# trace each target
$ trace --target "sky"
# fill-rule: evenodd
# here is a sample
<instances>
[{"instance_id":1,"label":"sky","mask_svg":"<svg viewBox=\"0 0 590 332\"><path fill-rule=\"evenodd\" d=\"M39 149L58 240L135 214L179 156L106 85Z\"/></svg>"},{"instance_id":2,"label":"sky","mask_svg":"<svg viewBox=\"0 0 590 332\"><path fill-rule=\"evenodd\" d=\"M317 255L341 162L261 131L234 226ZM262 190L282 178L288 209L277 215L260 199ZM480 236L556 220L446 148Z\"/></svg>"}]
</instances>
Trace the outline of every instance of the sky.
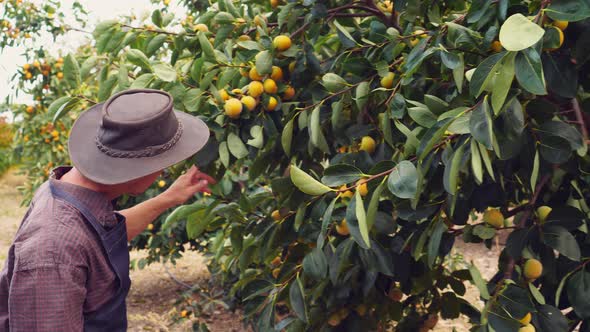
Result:
<instances>
[{"instance_id":1,"label":"sky","mask_svg":"<svg viewBox=\"0 0 590 332\"><path fill-rule=\"evenodd\" d=\"M92 31L97 22L115 18L120 15L127 15L132 13L139 17L143 15L149 15L155 8L160 7L151 3L147 0L77 0L88 11L88 25L84 30ZM4 103L7 96L11 96L11 101L17 103L27 103L32 101L31 97L20 94L17 98L10 87L10 79L22 65L26 63L26 58L22 55L24 47L14 47L12 48L7 48L0 52L0 103ZM51 45L45 48L53 55L57 56L61 48L62 54L66 54L85 42L89 36L83 32L70 31L55 42L48 36L36 40L35 44ZM74 0L65 0L61 2L61 9L66 17L73 17L71 8ZM169 8L173 11L179 9L174 0L172 0ZM32 1L37 4L41 4L43 1Z\"/></svg>"}]
</instances>

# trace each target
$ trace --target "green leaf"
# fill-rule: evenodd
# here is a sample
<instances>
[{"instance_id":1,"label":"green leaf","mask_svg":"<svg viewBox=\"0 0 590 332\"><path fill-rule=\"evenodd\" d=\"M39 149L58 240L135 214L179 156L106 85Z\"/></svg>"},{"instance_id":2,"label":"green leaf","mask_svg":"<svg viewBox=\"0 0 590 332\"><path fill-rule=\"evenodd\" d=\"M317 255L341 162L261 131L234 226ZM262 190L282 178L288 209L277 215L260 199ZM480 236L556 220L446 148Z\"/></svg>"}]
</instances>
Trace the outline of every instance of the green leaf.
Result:
<instances>
[{"instance_id":1,"label":"green leaf","mask_svg":"<svg viewBox=\"0 0 590 332\"><path fill-rule=\"evenodd\" d=\"M440 140L450 126L454 119L452 118L447 118L439 121L434 125L428 129L428 130L424 135L421 140L420 146L418 148L416 153L417 153L419 160L423 160L427 155L431 151L435 144L440 142Z\"/></svg>"},{"instance_id":2,"label":"green leaf","mask_svg":"<svg viewBox=\"0 0 590 332\"><path fill-rule=\"evenodd\" d=\"M287 122L287 123L283 129L281 136L281 144L286 155L290 156L291 152L291 148L293 136L294 118Z\"/></svg>"},{"instance_id":3,"label":"green leaf","mask_svg":"<svg viewBox=\"0 0 590 332\"><path fill-rule=\"evenodd\" d=\"M369 249L370 242L365 241L365 237L362 233L360 223L358 219L357 213L361 213L360 218L365 218L365 225L366 223L366 217L363 215L364 211L364 206L361 211L356 211L360 209L357 203L357 197L359 192L357 191L350 201L346 209L346 214L345 218L353 241L360 247L365 249Z\"/></svg>"},{"instance_id":4,"label":"green leaf","mask_svg":"<svg viewBox=\"0 0 590 332\"><path fill-rule=\"evenodd\" d=\"M356 91L356 97L355 95L356 104L359 110L363 110L368 100L368 96L370 91L370 83L365 81L366 82L362 82L357 86Z\"/></svg>"},{"instance_id":5,"label":"green leaf","mask_svg":"<svg viewBox=\"0 0 590 332\"><path fill-rule=\"evenodd\" d=\"M64 77L66 81L71 87L76 88L78 87L81 81L80 74L80 69L79 64L74 55L70 53L64 59Z\"/></svg>"},{"instance_id":6,"label":"green leaf","mask_svg":"<svg viewBox=\"0 0 590 332\"><path fill-rule=\"evenodd\" d=\"M548 90L564 98L575 98L578 90L578 81L579 77L578 70L575 65L571 61L571 57L564 54L556 54L545 52L542 56L542 63Z\"/></svg>"},{"instance_id":7,"label":"green leaf","mask_svg":"<svg viewBox=\"0 0 590 332\"><path fill-rule=\"evenodd\" d=\"M98 56L93 55L93 56L88 57L82 64L80 70L80 76L82 81L85 81L89 76L91 70L96 68L96 66L98 62Z\"/></svg>"},{"instance_id":8,"label":"green leaf","mask_svg":"<svg viewBox=\"0 0 590 332\"><path fill-rule=\"evenodd\" d=\"M531 188L531 192L534 192L536 188L537 179L538 179L540 163L539 156L539 151L537 150L536 149L533 165L530 181Z\"/></svg>"},{"instance_id":9,"label":"green leaf","mask_svg":"<svg viewBox=\"0 0 590 332\"><path fill-rule=\"evenodd\" d=\"M197 112L201 103L201 100L203 93L200 89L196 88L192 88L187 91L186 92L183 98L183 103L187 111L192 112Z\"/></svg>"},{"instance_id":10,"label":"green leaf","mask_svg":"<svg viewBox=\"0 0 590 332\"><path fill-rule=\"evenodd\" d=\"M355 193L355 205L356 217L360 231L361 236L366 245L367 249L371 247L368 230L367 222L367 218L362 197L358 189Z\"/></svg>"},{"instance_id":11,"label":"green leaf","mask_svg":"<svg viewBox=\"0 0 590 332\"><path fill-rule=\"evenodd\" d=\"M229 167L230 157L228 146L227 142L223 141L225 142L221 142L219 146L219 150L220 160L222 163L226 168Z\"/></svg>"},{"instance_id":12,"label":"green leaf","mask_svg":"<svg viewBox=\"0 0 590 332\"><path fill-rule=\"evenodd\" d=\"M234 155L237 159L239 159L243 158L249 155L248 150L244 143L243 142L237 135L233 133L229 133L228 137L227 138L227 142L229 150L233 156Z\"/></svg>"},{"instance_id":13,"label":"green leaf","mask_svg":"<svg viewBox=\"0 0 590 332\"><path fill-rule=\"evenodd\" d=\"M325 143L325 138L323 134L321 129L320 116L320 106L317 106L311 113L309 129L311 139L311 143L325 152L329 152L329 149Z\"/></svg>"},{"instance_id":14,"label":"green leaf","mask_svg":"<svg viewBox=\"0 0 590 332\"><path fill-rule=\"evenodd\" d=\"M346 28L345 28L336 20L333 21L335 27L347 38L351 41L355 43L356 43L355 39L353 37Z\"/></svg>"},{"instance_id":15,"label":"green leaf","mask_svg":"<svg viewBox=\"0 0 590 332\"><path fill-rule=\"evenodd\" d=\"M322 83L324 86L328 91L333 93L338 92L342 90L347 87L347 82L343 78L336 74L332 73L326 73L322 78Z\"/></svg>"},{"instance_id":16,"label":"green leaf","mask_svg":"<svg viewBox=\"0 0 590 332\"><path fill-rule=\"evenodd\" d=\"M328 262L326 257L323 251L319 248L315 248L309 253L304 257L302 265L303 265L304 274L316 280L321 280L326 276L328 269Z\"/></svg>"},{"instance_id":17,"label":"green leaf","mask_svg":"<svg viewBox=\"0 0 590 332\"><path fill-rule=\"evenodd\" d=\"M534 23L522 14L519 13L509 16L500 28L499 39L505 49L509 51L520 51L532 46L538 42L543 37L545 30L538 25Z\"/></svg>"},{"instance_id":18,"label":"green leaf","mask_svg":"<svg viewBox=\"0 0 590 332\"><path fill-rule=\"evenodd\" d=\"M471 152L471 163L472 169L475 179L478 184L482 184L483 180L483 168L481 156L479 151L478 144L475 140L471 140L470 146Z\"/></svg>"},{"instance_id":19,"label":"green leaf","mask_svg":"<svg viewBox=\"0 0 590 332\"><path fill-rule=\"evenodd\" d=\"M263 51L263 47L257 42L249 40L245 40L247 41L238 41L237 44L240 47L244 48L248 50L252 50Z\"/></svg>"},{"instance_id":20,"label":"green leaf","mask_svg":"<svg viewBox=\"0 0 590 332\"><path fill-rule=\"evenodd\" d=\"M583 268L571 276L567 283L567 290L568 298L578 317L585 319L590 318L590 273L586 271Z\"/></svg>"},{"instance_id":21,"label":"green leaf","mask_svg":"<svg viewBox=\"0 0 590 332\"><path fill-rule=\"evenodd\" d=\"M515 70L516 78L521 87L533 94L540 95L546 95L547 93L544 73L540 55L534 48L529 48L517 54L515 62Z\"/></svg>"},{"instance_id":22,"label":"green leaf","mask_svg":"<svg viewBox=\"0 0 590 332\"><path fill-rule=\"evenodd\" d=\"M162 27L162 14L160 10L155 10L152 14L151 18L153 23L157 26L160 27Z\"/></svg>"},{"instance_id":23,"label":"green leaf","mask_svg":"<svg viewBox=\"0 0 590 332\"><path fill-rule=\"evenodd\" d=\"M160 62L162 63L158 63L153 66L154 74L161 80L167 82L172 82L176 80L177 75L176 71L173 67L166 63Z\"/></svg>"},{"instance_id":24,"label":"green leaf","mask_svg":"<svg viewBox=\"0 0 590 332\"><path fill-rule=\"evenodd\" d=\"M581 255L580 248L575 238L568 230L563 227L554 225L551 225L543 227L542 239L545 244L559 252L562 255L574 261L580 261Z\"/></svg>"},{"instance_id":25,"label":"green leaf","mask_svg":"<svg viewBox=\"0 0 590 332\"><path fill-rule=\"evenodd\" d=\"M289 292L290 303L293 310L299 319L305 322L308 320L307 316L307 312L305 298L305 294L303 286L298 274L295 281L291 284Z\"/></svg>"},{"instance_id":26,"label":"green leaf","mask_svg":"<svg viewBox=\"0 0 590 332\"><path fill-rule=\"evenodd\" d=\"M401 161L395 168L389 176L388 183L388 187L391 192L396 196L403 199L410 199L415 197L417 192L418 176L416 168L412 162L408 161Z\"/></svg>"},{"instance_id":27,"label":"green leaf","mask_svg":"<svg viewBox=\"0 0 590 332\"><path fill-rule=\"evenodd\" d=\"M464 155L464 151L466 144L462 144L454 153L452 158L451 163L446 165L444 174L443 183L446 190L449 194L453 195L457 195L458 182L459 172L461 167L462 161Z\"/></svg>"},{"instance_id":28,"label":"green leaf","mask_svg":"<svg viewBox=\"0 0 590 332\"><path fill-rule=\"evenodd\" d=\"M477 67L473 73L470 80L470 94L475 97L477 97L485 90L489 91L493 88L494 84L494 80L496 76L496 73L501 65L501 61L507 53L506 52L503 52L492 55L481 62Z\"/></svg>"},{"instance_id":29,"label":"green leaf","mask_svg":"<svg viewBox=\"0 0 590 332\"><path fill-rule=\"evenodd\" d=\"M541 156L547 161L553 164L560 164L564 163L569 160L572 154L571 146L569 142L565 139L558 136L541 135L539 149Z\"/></svg>"},{"instance_id":30,"label":"green leaf","mask_svg":"<svg viewBox=\"0 0 590 332\"><path fill-rule=\"evenodd\" d=\"M412 107L408 109L408 113L411 118L418 124L423 127L428 128L432 127L437 121L436 115L430 111L427 107L423 106L415 106L417 107Z\"/></svg>"},{"instance_id":31,"label":"green leaf","mask_svg":"<svg viewBox=\"0 0 590 332\"><path fill-rule=\"evenodd\" d=\"M534 299L540 304L546 304L545 298L544 297L536 286L532 283L528 283L529 289Z\"/></svg>"},{"instance_id":32,"label":"green leaf","mask_svg":"<svg viewBox=\"0 0 590 332\"><path fill-rule=\"evenodd\" d=\"M428 243L428 264L431 268L435 261L438 256L440 245L443 233L447 230L446 224L440 218L434 227Z\"/></svg>"},{"instance_id":33,"label":"green leaf","mask_svg":"<svg viewBox=\"0 0 590 332\"><path fill-rule=\"evenodd\" d=\"M478 143L479 151L480 149L480 154L481 156L487 171L491 178L495 181L495 177L490 157L488 153L488 150L482 144Z\"/></svg>"},{"instance_id":34,"label":"green leaf","mask_svg":"<svg viewBox=\"0 0 590 332\"><path fill-rule=\"evenodd\" d=\"M129 49L126 54L126 57L128 61L140 67L145 70L152 71L152 69L148 59L146 55L141 51L137 49Z\"/></svg>"},{"instance_id":35,"label":"green leaf","mask_svg":"<svg viewBox=\"0 0 590 332\"><path fill-rule=\"evenodd\" d=\"M201 201L197 201L189 205L183 205L177 208L169 214L163 223L161 230L163 231L168 229L181 220L186 218L187 216L196 212L202 210L206 209L206 205Z\"/></svg>"},{"instance_id":36,"label":"green leaf","mask_svg":"<svg viewBox=\"0 0 590 332\"><path fill-rule=\"evenodd\" d=\"M379 204L381 194L385 186L385 182L381 182L378 187L374 191L370 200L367 212L367 227L369 231L371 230L376 221Z\"/></svg>"},{"instance_id":37,"label":"green leaf","mask_svg":"<svg viewBox=\"0 0 590 332\"><path fill-rule=\"evenodd\" d=\"M552 120L550 121L544 122L538 130L543 136L554 136L559 137L567 141L570 145L572 150L576 150L584 146L584 141L582 136L580 132L573 126L564 122Z\"/></svg>"},{"instance_id":38,"label":"green leaf","mask_svg":"<svg viewBox=\"0 0 590 332\"><path fill-rule=\"evenodd\" d=\"M472 111L472 115L470 119L470 128L471 134L476 140L487 148L492 150L492 143L494 139L493 125L493 121L487 98L487 95L482 102Z\"/></svg>"},{"instance_id":39,"label":"green leaf","mask_svg":"<svg viewBox=\"0 0 590 332\"><path fill-rule=\"evenodd\" d=\"M314 196L318 196L326 193L332 190L331 188L323 184L312 177L294 165L290 165L290 176L291 180L296 187L303 192L310 195Z\"/></svg>"},{"instance_id":40,"label":"green leaf","mask_svg":"<svg viewBox=\"0 0 590 332\"><path fill-rule=\"evenodd\" d=\"M295 3L290 2L283 6L277 16L277 23L279 24L279 28L282 28L284 24L288 21L289 17L292 16L293 10L296 5L296 3Z\"/></svg>"},{"instance_id":41,"label":"green leaf","mask_svg":"<svg viewBox=\"0 0 590 332\"><path fill-rule=\"evenodd\" d=\"M208 209L203 209L193 213L187 216L186 229L187 235L189 239L195 239L201 235L212 220L213 220L212 215L207 213Z\"/></svg>"},{"instance_id":42,"label":"green leaf","mask_svg":"<svg viewBox=\"0 0 590 332\"><path fill-rule=\"evenodd\" d=\"M110 75L107 79L100 83L99 87L98 96L98 101L103 101L109 98L111 94L113 89L117 83L118 81L118 75Z\"/></svg>"},{"instance_id":43,"label":"green leaf","mask_svg":"<svg viewBox=\"0 0 590 332\"><path fill-rule=\"evenodd\" d=\"M77 106L80 102L80 98L74 97L63 97L55 101L60 101L60 103L61 103L60 99L64 98L68 98L69 100L62 104L54 111L53 116L52 122L55 124L59 119ZM53 105L53 102L51 106L50 104L50 112ZM56 104L53 108L58 105L60 104Z\"/></svg>"},{"instance_id":44,"label":"green leaf","mask_svg":"<svg viewBox=\"0 0 590 332\"><path fill-rule=\"evenodd\" d=\"M363 173L361 170L354 166L349 164L336 164L325 169L321 182L328 186L332 187L350 183L356 181L362 177Z\"/></svg>"},{"instance_id":45,"label":"green leaf","mask_svg":"<svg viewBox=\"0 0 590 332\"><path fill-rule=\"evenodd\" d=\"M149 42L146 48L146 54L149 56L155 55L156 51L160 50L167 39L167 35L163 34L159 34L152 38Z\"/></svg>"},{"instance_id":46,"label":"green leaf","mask_svg":"<svg viewBox=\"0 0 590 332\"><path fill-rule=\"evenodd\" d=\"M55 100L49 105L48 109L48 113L53 115L54 116L54 118L57 113L62 107L64 105L71 101L74 98L69 96L65 96L59 98Z\"/></svg>"},{"instance_id":47,"label":"green leaf","mask_svg":"<svg viewBox=\"0 0 590 332\"><path fill-rule=\"evenodd\" d=\"M454 69L453 70L453 75L456 86L459 93L462 93L464 79L465 77L465 70L464 57L462 53L460 55L460 64Z\"/></svg>"},{"instance_id":48,"label":"green leaf","mask_svg":"<svg viewBox=\"0 0 590 332\"><path fill-rule=\"evenodd\" d=\"M264 144L264 138L263 129L260 125L255 125L250 128L250 135L253 137L247 141L247 144L257 148L262 148Z\"/></svg>"},{"instance_id":49,"label":"green leaf","mask_svg":"<svg viewBox=\"0 0 590 332\"><path fill-rule=\"evenodd\" d=\"M151 82L155 80L155 76L154 74L146 73L147 74L143 74L135 79L132 83L130 87L130 88L134 89L135 88L147 88L151 83Z\"/></svg>"},{"instance_id":50,"label":"green leaf","mask_svg":"<svg viewBox=\"0 0 590 332\"><path fill-rule=\"evenodd\" d=\"M216 58L215 54L214 49L210 42L207 38L204 32L198 32L198 38L204 57L205 60L216 62Z\"/></svg>"},{"instance_id":51,"label":"green leaf","mask_svg":"<svg viewBox=\"0 0 590 332\"><path fill-rule=\"evenodd\" d=\"M568 21L573 22L582 20L590 17L590 3L585 0L553 0L548 8L545 9L545 13L552 19L555 20Z\"/></svg>"},{"instance_id":52,"label":"green leaf","mask_svg":"<svg viewBox=\"0 0 590 332\"><path fill-rule=\"evenodd\" d=\"M569 326L566 317L562 314L560 310L552 306L548 305L541 305L537 307L537 315L535 315L533 320L534 326L538 327L538 331L567 331Z\"/></svg>"},{"instance_id":53,"label":"green leaf","mask_svg":"<svg viewBox=\"0 0 590 332\"><path fill-rule=\"evenodd\" d=\"M480 292L481 297L485 300L488 300L490 297L490 295L487 288L487 283L485 282L476 266L472 263L469 266L469 271L473 282Z\"/></svg>"},{"instance_id":54,"label":"green leaf","mask_svg":"<svg viewBox=\"0 0 590 332\"><path fill-rule=\"evenodd\" d=\"M306 203L301 203L296 212L294 226L295 231L298 231L300 227L303 222L305 216L307 205Z\"/></svg>"},{"instance_id":55,"label":"green leaf","mask_svg":"<svg viewBox=\"0 0 590 332\"><path fill-rule=\"evenodd\" d=\"M317 243L317 248L323 248L326 237L328 227L332 220L332 215L336 202L340 199L337 195L331 202L326 209L322 217L322 223L320 233L318 236Z\"/></svg>"},{"instance_id":56,"label":"green leaf","mask_svg":"<svg viewBox=\"0 0 590 332\"><path fill-rule=\"evenodd\" d=\"M505 101L514 78L515 72L515 59L516 53L509 52L500 62L496 73L494 79L493 77L494 85L492 91L492 107L496 115L499 114Z\"/></svg>"},{"instance_id":57,"label":"green leaf","mask_svg":"<svg viewBox=\"0 0 590 332\"><path fill-rule=\"evenodd\" d=\"M262 76L269 74L272 72L272 62L273 58L271 53L269 51L265 50L260 52L255 56L255 63L256 71Z\"/></svg>"}]
</instances>

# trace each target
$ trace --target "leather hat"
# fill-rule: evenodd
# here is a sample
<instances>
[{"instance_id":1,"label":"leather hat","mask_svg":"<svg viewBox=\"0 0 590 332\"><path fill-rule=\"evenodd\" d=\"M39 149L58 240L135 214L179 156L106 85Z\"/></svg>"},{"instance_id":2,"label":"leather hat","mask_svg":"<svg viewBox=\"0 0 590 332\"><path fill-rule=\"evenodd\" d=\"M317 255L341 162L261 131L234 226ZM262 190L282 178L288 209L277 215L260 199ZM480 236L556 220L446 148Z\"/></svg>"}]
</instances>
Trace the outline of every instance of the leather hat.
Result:
<instances>
[{"instance_id":1,"label":"leather hat","mask_svg":"<svg viewBox=\"0 0 590 332\"><path fill-rule=\"evenodd\" d=\"M118 93L112 96L105 102L97 104L82 113L72 127L68 143L69 151L73 165L86 177L100 184L121 184L151 174L191 157L205 145L210 135L207 125L200 119L183 112L174 110L172 96L164 91L149 89L130 89Z\"/></svg>"}]
</instances>

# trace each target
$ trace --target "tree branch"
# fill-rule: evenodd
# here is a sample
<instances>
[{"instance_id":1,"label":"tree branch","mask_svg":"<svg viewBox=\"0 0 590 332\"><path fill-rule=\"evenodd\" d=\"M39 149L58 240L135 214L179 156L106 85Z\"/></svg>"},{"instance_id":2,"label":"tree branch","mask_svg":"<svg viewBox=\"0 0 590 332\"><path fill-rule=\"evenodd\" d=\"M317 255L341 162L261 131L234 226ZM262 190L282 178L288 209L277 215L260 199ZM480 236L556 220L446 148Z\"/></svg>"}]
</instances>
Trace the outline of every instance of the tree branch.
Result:
<instances>
[{"instance_id":1,"label":"tree branch","mask_svg":"<svg viewBox=\"0 0 590 332\"><path fill-rule=\"evenodd\" d=\"M588 141L588 133L584 119L582 115L581 109L578 101L577 98L573 98L572 101L572 106L576 116L577 121L580 125L582 134L584 141Z\"/></svg>"}]
</instances>

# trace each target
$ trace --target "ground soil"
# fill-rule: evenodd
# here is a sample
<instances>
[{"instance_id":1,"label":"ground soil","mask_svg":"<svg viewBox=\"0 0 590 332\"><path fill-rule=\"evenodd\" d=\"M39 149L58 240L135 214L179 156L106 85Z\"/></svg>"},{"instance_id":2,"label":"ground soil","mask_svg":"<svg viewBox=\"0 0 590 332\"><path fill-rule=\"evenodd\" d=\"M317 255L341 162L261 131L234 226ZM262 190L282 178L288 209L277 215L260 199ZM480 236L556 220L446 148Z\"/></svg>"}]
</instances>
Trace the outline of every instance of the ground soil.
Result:
<instances>
[{"instance_id":1,"label":"ground soil","mask_svg":"<svg viewBox=\"0 0 590 332\"><path fill-rule=\"evenodd\" d=\"M174 265L153 264L141 270L131 270L132 287L128 299L129 331L135 332L144 331L191 331L192 323L190 319L178 320L179 314L174 304L186 289L180 282L192 285L206 282L209 277L203 258L199 253L189 252ZM20 206L21 197L16 188L23 183L25 177L18 175L14 170L9 172L0 178L0 237L0 266L3 266L10 245L26 208ZM499 252L499 247L488 250L482 246L462 243L457 243L451 255L452 261L459 265L469 262L474 262L481 272L484 278L490 278L496 270L496 262ZM249 331L242 326L239 311L233 313L219 306L207 317L199 318L205 321L212 332L234 332ZM453 331L464 332L468 331L468 326L463 318L449 321L440 320L434 332ZM466 300L481 308L482 304L475 286L467 285ZM134 251L130 254L132 259L138 259L145 256L146 252Z\"/></svg>"}]
</instances>

